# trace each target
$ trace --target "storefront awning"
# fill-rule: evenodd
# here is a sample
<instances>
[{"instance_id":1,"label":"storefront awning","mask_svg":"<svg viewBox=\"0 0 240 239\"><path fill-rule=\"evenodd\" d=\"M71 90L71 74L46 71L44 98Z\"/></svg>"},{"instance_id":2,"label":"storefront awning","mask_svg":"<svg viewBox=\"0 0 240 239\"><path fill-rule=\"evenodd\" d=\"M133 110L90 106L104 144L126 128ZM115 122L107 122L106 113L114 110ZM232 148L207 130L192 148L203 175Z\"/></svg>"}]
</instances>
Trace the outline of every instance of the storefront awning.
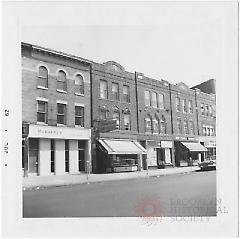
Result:
<instances>
[{"instance_id":1,"label":"storefront awning","mask_svg":"<svg viewBox=\"0 0 240 239\"><path fill-rule=\"evenodd\" d=\"M108 152L108 154L146 154L146 149L141 146L138 142L134 141L118 140L114 140L100 139L99 142Z\"/></svg>"},{"instance_id":2,"label":"storefront awning","mask_svg":"<svg viewBox=\"0 0 240 239\"><path fill-rule=\"evenodd\" d=\"M199 143L195 142L180 142L187 148L188 148L189 151L194 152L202 152L207 151L207 150L204 146Z\"/></svg>"}]
</instances>

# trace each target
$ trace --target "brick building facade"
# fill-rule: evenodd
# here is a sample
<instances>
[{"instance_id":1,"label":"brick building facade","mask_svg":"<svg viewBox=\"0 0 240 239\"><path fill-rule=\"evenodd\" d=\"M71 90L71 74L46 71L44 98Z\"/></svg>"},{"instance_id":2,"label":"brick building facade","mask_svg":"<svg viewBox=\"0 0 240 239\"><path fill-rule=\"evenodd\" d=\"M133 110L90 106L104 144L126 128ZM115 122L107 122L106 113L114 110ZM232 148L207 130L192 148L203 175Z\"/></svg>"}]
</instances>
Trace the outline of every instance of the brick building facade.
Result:
<instances>
[{"instance_id":1,"label":"brick building facade","mask_svg":"<svg viewBox=\"0 0 240 239\"><path fill-rule=\"evenodd\" d=\"M127 72L118 62L110 61L101 64L78 57L29 44L22 43L22 109L23 131L23 166L25 175L43 175L88 172L98 173L131 171L180 166L188 166L202 161L207 157L214 157L216 153L216 142L215 138L216 126L216 113L215 95L203 93L198 89L191 89L182 82L174 85L164 80L152 79L139 72ZM108 120L114 120L116 124L116 129L109 132L99 132L95 126Z\"/></svg>"},{"instance_id":2,"label":"brick building facade","mask_svg":"<svg viewBox=\"0 0 240 239\"><path fill-rule=\"evenodd\" d=\"M73 174L82 171L91 171L91 161L90 112L90 64L62 53L24 43L22 45L22 108L23 134L23 161L22 165L25 175L47 175L56 174L56 175L68 173Z\"/></svg>"}]
</instances>

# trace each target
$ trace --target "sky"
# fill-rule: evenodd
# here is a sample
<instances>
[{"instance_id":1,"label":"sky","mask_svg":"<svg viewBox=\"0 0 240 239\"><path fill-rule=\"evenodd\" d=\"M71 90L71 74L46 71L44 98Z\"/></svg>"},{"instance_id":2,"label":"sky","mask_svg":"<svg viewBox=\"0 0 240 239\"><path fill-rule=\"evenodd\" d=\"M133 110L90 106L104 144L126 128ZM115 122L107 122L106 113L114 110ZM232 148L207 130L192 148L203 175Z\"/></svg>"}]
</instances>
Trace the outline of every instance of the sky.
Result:
<instances>
[{"instance_id":1,"label":"sky","mask_svg":"<svg viewBox=\"0 0 240 239\"><path fill-rule=\"evenodd\" d=\"M76 55L100 63L111 60L118 62L128 71L132 72L136 71L155 79L163 79L173 83L184 82L190 87L212 78L218 80L221 76L222 63L224 55L223 50L227 45L227 28L230 6L219 2L200 2L196 3L190 2L173 2L169 3L163 2L146 3L142 2L99 2L91 3L72 2L68 3L64 2L46 2L44 3L21 3L19 17L21 24L21 40L26 42Z\"/></svg>"}]
</instances>

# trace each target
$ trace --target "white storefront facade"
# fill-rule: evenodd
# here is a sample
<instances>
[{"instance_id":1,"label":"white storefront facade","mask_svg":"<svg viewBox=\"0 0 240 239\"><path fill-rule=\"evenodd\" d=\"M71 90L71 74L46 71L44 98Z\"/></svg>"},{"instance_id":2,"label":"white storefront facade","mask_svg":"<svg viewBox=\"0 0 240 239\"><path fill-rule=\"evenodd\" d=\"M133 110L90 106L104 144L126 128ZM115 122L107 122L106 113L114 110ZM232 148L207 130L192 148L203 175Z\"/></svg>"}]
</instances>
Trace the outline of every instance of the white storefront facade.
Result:
<instances>
[{"instance_id":1,"label":"white storefront facade","mask_svg":"<svg viewBox=\"0 0 240 239\"><path fill-rule=\"evenodd\" d=\"M83 172L91 172L91 129L64 127L55 126L35 125L31 125L30 123L28 136L25 140L25 144L28 147L25 149L24 162L25 160L24 173L25 176L42 176L53 175L76 174Z\"/></svg>"}]
</instances>

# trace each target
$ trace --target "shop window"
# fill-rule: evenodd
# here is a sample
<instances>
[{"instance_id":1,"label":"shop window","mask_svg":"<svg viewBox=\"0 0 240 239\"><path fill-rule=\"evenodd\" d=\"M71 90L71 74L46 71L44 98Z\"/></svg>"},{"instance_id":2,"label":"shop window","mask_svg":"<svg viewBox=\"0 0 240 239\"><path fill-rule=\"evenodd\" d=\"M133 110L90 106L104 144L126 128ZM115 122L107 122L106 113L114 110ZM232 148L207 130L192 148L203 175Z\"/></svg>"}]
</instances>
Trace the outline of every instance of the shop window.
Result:
<instances>
[{"instance_id":1,"label":"shop window","mask_svg":"<svg viewBox=\"0 0 240 239\"><path fill-rule=\"evenodd\" d=\"M48 104L47 102L38 100L37 103L37 122L39 122L47 124L47 104Z\"/></svg>"},{"instance_id":2,"label":"shop window","mask_svg":"<svg viewBox=\"0 0 240 239\"><path fill-rule=\"evenodd\" d=\"M69 140L65 140L65 172L69 172Z\"/></svg>"},{"instance_id":3,"label":"shop window","mask_svg":"<svg viewBox=\"0 0 240 239\"><path fill-rule=\"evenodd\" d=\"M192 120L190 120L189 123L189 131L190 135L194 135L194 125Z\"/></svg>"},{"instance_id":4,"label":"shop window","mask_svg":"<svg viewBox=\"0 0 240 239\"><path fill-rule=\"evenodd\" d=\"M119 129L120 127L120 113L118 108L116 107L114 107L113 115L112 118L116 120L116 128Z\"/></svg>"},{"instance_id":5,"label":"shop window","mask_svg":"<svg viewBox=\"0 0 240 239\"><path fill-rule=\"evenodd\" d=\"M53 139L51 139L51 160L50 158L51 162L51 173L54 173L55 171L55 140Z\"/></svg>"},{"instance_id":6,"label":"shop window","mask_svg":"<svg viewBox=\"0 0 240 239\"><path fill-rule=\"evenodd\" d=\"M66 104L58 103L57 104L57 124L65 125L66 123Z\"/></svg>"},{"instance_id":7,"label":"shop window","mask_svg":"<svg viewBox=\"0 0 240 239\"><path fill-rule=\"evenodd\" d=\"M184 134L187 135L188 133L188 123L186 119L185 119L183 123Z\"/></svg>"},{"instance_id":8,"label":"shop window","mask_svg":"<svg viewBox=\"0 0 240 239\"><path fill-rule=\"evenodd\" d=\"M189 113L192 114L193 114L193 104L192 100L189 100L188 104L189 102Z\"/></svg>"},{"instance_id":9,"label":"shop window","mask_svg":"<svg viewBox=\"0 0 240 239\"><path fill-rule=\"evenodd\" d=\"M152 121L152 123L153 133L159 133L159 119L155 116Z\"/></svg>"},{"instance_id":10,"label":"shop window","mask_svg":"<svg viewBox=\"0 0 240 239\"><path fill-rule=\"evenodd\" d=\"M67 87L66 74L64 71L60 70L59 72L58 70L57 83L57 90L63 91L65 92L67 91Z\"/></svg>"},{"instance_id":11,"label":"shop window","mask_svg":"<svg viewBox=\"0 0 240 239\"><path fill-rule=\"evenodd\" d=\"M150 107L150 92L149 91L145 91L145 106Z\"/></svg>"},{"instance_id":12,"label":"shop window","mask_svg":"<svg viewBox=\"0 0 240 239\"><path fill-rule=\"evenodd\" d=\"M204 115L205 113L204 105L205 104L201 103L201 114Z\"/></svg>"},{"instance_id":13,"label":"shop window","mask_svg":"<svg viewBox=\"0 0 240 239\"><path fill-rule=\"evenodd\" d=\"M123 113L124 125L124 129L127 130L131 130L131 118L130 111L127 109L125 109Z\"/></svg>"},{"instance_id":14,"label":"shop window","mask_svg":"<svg viewBox=\"0 0 240 239\"><path fill-rule=\"evenodd\" d=\"M162 134L166 134L166 121L164 116L162 116L160 122L160 133Z\"/></svg>"},{"instance_id":15,"label":"shop window","mask_svg":"<svg viewBox=\"0 0 240 239\"><path fill-rule=\"evenodd\" d=\"M84 81L83 77L79 74L75 76L75 93L78 94L82 94L83 96L84 92Z\"/></svg>"},{"instance_id":16,"label":"shop window","mask_svg":"<svg viewBox=\"0 0 240 239\"><path fill-rule=\"evenodd\" d=\"M84 127L84 107L80 106L75 106L75 125L78 126Z\"/></svg>"},{"instance_id":17,"label":"shop window","mask_svg":"<svg viewBox=\"0 0 240 239\"><path fill-rule=\"evenodd\" d=\"M123 100L124 102L128 102L129 104L130 100L130 90L129 86L125 85L123 87Z\"/></svg>"},{"instance_id":18,"label":"shop window","mask_svg":"<svg viewBox=\"0 0 240 239\"><path fill-rule=\"evenodd\" d=\"M103 80L100 80L100 98L105 99L109 98L108 97L108 94L107 81Z\"/></svg>"},{"instance_id":19,"label":"shop window","mask_svg":"<svg viewBox=\"0 0 240 239\"><path fill-rule=\"evenodd\" d=\"M145 119L145 132L150 133L152 132L152 124L151 117L148 115Z\"/></svg>"},{"instance_id":20,"label":"shop window","mask_svg":"<svg viewBox=\"0 0 240 239\"><path fill-rule=\"evenodd\" d=\"M46 67L42 66L40 66L38 70L38 85L39 87L48 88L48 71Z\"/></svg>"},{"instance_id":21,"label":"shop window","mask_svg":"<svg viewBox=\"0 0 240 239\"><path fill-rule=\"evenodd\" d=\"M151 98L151 105L153 108L157 108L157 93L153 92L152 91Z\"/></svg>"},{"instance_id":22,"label":"shop window","mask_svg":"<svg viewBox=\"0 0 240 239\"><path fill-rule=\"evenodd\" d=\"M176 111L179 112L180 112L180 98L178 97L176 97Z\"/></svg>"},{"instance_id":23,"label":"shop window","mask_svg":"<svg viewBox=\"0 0 240 239\"><path fill-rule=\"evenodd\" d=\"M162 94L158 94L158 108L163 109L164 107L164 95Z\"/></svg>"},{"instance_id":24,"label":"shop window","mask_svg":"<svg viewBox=\"0 0 240 239\"><path fill-rule=\"evenodd\" d=\"M119 85L116 83L112 83L112 99L115 100L119 100Z\"/></svg>"},{"instance_id":25,"label":"shop window","mask_svg":"<svg viewBox=\"0 0 240 239\"><path fill-rule=\"evenodd\" d=\"M183 99L183 112L186 113L187 113L187 104L186 99Z\"/></svg>"},{"instance_id":26,"label":"shop window","mask_svg":"<svg viewBox=\"0 0 240 239\"><path fill-rule=\"evenodd\" d=\"M182 134L182 128L181 119L177 119L177 132L178 134Z\"/></svg>"}]
</instances>

